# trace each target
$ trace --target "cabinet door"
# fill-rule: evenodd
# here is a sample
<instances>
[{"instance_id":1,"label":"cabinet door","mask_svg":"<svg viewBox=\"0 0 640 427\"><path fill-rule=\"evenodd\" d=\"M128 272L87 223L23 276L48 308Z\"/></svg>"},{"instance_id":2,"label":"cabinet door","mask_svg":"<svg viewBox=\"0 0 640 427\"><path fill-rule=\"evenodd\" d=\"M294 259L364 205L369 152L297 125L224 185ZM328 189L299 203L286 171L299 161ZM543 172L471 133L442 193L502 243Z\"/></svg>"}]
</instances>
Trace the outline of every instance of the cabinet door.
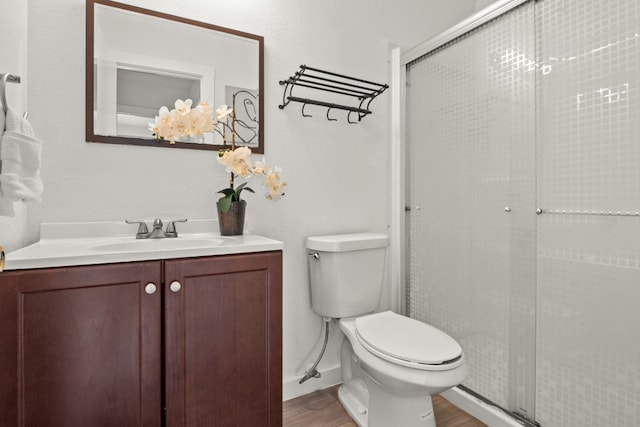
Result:
<instances>
[{"instance_id":1,"label":"cabinet door","mask_svg":"<svg viewBox=\"0 0 640 427\"><path fill-rule=\"evenodd\" d=\"M99 426L161 426L161 294L160 289L161 263L149 262L0 273L0 426L76 427ZM159 290L151 295L145 292L146 283L154 283Z\"/></svg>"},{"instance_id":2,"label":"cabinet door","mask_svg":"<svg viewBox=\"0 0 640 427\"><path fill-rule=\"evenodd\" d=\"M282 426L282 420L282 301L282 256L280 251L167 261L165 265L165 366L167 427L198 426Z\"/></svg>"}]
</instances>

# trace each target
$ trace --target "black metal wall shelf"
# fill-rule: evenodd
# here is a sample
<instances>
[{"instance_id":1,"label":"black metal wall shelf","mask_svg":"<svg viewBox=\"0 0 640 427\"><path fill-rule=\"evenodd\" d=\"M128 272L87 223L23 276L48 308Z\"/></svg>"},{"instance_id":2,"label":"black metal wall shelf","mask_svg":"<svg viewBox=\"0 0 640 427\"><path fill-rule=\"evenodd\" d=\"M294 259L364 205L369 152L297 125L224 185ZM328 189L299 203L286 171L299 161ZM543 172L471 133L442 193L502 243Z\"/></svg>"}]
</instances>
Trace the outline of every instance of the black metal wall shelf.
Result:
<instances>
[{"instance_id":1,"label":"black metal wall shelf","mask_svg":"<svg viewBox=\"0 0 640 427\"><path fill-rule=\"evenodd\" d=\"M315 105L327 108L327 119L331 121L338 120L329 116L331 110L335 109L347 111L347 122L356 123L371 113L369 106L372 100L387 89L389 85L376 83L352 77L301 65L300 70L287 79L279 82L280 85L284 85L283 101L279 108L283 109L291 102L302 103L302 116L311 117L304 110L306 105ZM356 98L357 105L348 105L311 98L294 96L293 89L297 87L302 87L332 93L350 98ZM351 114L357 114L357 121L351 119Z\"/></svg>"}]
</instances>

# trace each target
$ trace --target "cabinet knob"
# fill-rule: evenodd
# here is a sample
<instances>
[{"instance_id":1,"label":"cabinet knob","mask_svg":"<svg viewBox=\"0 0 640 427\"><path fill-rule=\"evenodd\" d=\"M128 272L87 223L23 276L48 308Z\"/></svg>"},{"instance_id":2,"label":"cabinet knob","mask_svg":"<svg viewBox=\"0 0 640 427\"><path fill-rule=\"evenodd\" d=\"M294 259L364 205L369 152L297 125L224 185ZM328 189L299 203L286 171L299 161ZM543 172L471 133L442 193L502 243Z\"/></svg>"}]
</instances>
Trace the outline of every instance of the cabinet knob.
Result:
<instances>
[{"instance_id":1,"label":"cabinet knob","mask_svg":"<svg viewBox=\"0 0 640 427\"><path fill-rule=\"evenodd\" d=\"M150 295L151 295L155 293L157 289L157 286L153 283L148 283L145 287L145 292Z\"/></svg>"},{"instance_id":2,"label":"cabinet knob","mask_svg":"<svg viewBox=\"0 0 640 427\"><path fill-rule=\"evenodd\" d=\"M170 285L170 290L175 293L181 290L181 283L178 281L172 281Z\"/></svg>"}]
</instances>

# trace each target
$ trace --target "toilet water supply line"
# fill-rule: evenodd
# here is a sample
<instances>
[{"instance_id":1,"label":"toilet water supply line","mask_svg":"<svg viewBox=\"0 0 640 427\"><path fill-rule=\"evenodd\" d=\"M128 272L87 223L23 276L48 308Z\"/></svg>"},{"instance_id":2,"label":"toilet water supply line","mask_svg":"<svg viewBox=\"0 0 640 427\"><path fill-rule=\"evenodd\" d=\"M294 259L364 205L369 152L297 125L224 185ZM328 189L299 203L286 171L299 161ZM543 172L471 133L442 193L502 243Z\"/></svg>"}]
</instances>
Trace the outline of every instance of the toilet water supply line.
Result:
<instances>
[{"instance_id":1,"label":"toilet water supply line","mask_svg":"<svg viewBox=\"0 0 640 427\"><path fill-rule=\"evenodd\" d=\"M328 342L329 332L329 324L332 318L323 317L323 321L325 324L325 334L323 346L321 351L318 357L310 369L306 371L304 376L299 382L300 385L311 378L321 378L321 373L316 369L325 351Z\"/></svg>"}]
</instances>

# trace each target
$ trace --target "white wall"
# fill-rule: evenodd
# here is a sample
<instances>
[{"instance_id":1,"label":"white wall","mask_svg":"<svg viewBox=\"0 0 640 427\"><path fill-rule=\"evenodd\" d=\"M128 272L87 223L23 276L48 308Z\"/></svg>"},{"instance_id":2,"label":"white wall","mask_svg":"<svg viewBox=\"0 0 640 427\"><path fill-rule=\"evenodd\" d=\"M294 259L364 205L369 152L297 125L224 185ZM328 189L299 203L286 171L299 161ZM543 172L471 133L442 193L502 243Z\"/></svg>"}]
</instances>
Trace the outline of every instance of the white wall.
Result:
<instances>
[{"instance_id":1,"label":"white wall","mask_svg":"<svg viewBox=\"0 0 640 427\"><path fill-rule=\"evenodd\" d=\"M389 216L390 97L387 92L371 103L373 114L356 125L347 124L345 115L337 122L328 122L322 109L307 107L313 118L302 118L298 104L279 111L283 89L277 82L293 74L301 63L378 82L389 82L389 50L394 44L408 48L452 25L474 12L475 1L434 0L427 2L404 0L393 2L358 0L301 1L297 0L212 2L208 1L127 0L133 4L265 36L265 137L267 161L280 165L289 184L286 197L277 203L268 202L257 195L246 195L249 204L247 226L253 232L284 241L284 367L285 397L291 397L335 382L331 373L298 387L297 380L317 353L321 319L310 310L304 236L362 230L388 232ZM55 222L165 217L214 218L216 191L226 186L227 176L217 163L213 152L86 143L84 136L85 0L28 0L29 43L28 49L29 81L28 101L35 130L45 141L42 176L46 187L43 203L43 222ZM335 332L320 369L326 371L338 367L340 334Z\"/></svg>"},{"instance_id":2,"label":"white wall","mask_svg":"<svg viewBox=\"0 0 640 427\"><path fill-rule=\"evenodd\" d=\"M477 11L481 10L495 2L500 0L475 0L475 10Z\"/></svg>"},{"instance_id":3,"label":"white wall","mask_svg":"<svg viewBox=\"0 0 640 427\"><path fill-rule=\"evenodd\" d=\"M21 75L22 84L7 84L6 95L7 102L11 108L21 113L27 109L26 97L28 84L26 55L27 41L27 3L22 0L3 0L0 4L0 27L2 34L0 41L0 74L7 73ZM0 244L8 252L24 246L37 240L40 208L39 203L14 203L15 217L0 216Z\"/></svg>"}]
</instances>

